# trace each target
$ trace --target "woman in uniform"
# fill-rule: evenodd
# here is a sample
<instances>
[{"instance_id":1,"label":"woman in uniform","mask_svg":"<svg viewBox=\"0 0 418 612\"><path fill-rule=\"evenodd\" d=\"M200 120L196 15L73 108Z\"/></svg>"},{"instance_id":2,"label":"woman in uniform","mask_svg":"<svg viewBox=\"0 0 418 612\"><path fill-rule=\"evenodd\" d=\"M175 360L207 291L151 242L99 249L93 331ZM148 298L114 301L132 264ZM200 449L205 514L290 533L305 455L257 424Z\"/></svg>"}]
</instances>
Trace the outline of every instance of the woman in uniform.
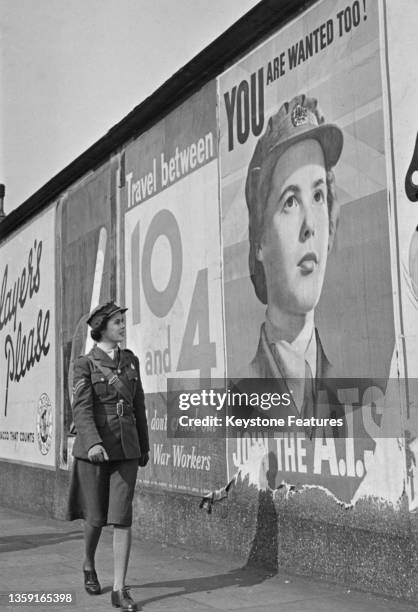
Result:
<instances>
[{"instance_id":1,"label":"woman in uniform","mask_svg":"<svg viewBox=\"0 0 418 612\"><path fill-rule=\"evenodd\" d=\"M125 585L131 543L132 504L138 467L147 465L149 457L149 442L143 390L140 377L138 358L129 350L118 347L125 334L124 309L111 302L97 306L86 321L91 328L91 336L96 343L87 355L79 357L75 363L73 382L73 414L76 436L73 448L74 461L67 520L84 519L85 555L83 565L85 590L91 595L100 594L101 590L95 568L95 554L103 525L113 525L114 579L111 601L113 606L129 612L138 610Z\"/></svg>"}]
</instances>

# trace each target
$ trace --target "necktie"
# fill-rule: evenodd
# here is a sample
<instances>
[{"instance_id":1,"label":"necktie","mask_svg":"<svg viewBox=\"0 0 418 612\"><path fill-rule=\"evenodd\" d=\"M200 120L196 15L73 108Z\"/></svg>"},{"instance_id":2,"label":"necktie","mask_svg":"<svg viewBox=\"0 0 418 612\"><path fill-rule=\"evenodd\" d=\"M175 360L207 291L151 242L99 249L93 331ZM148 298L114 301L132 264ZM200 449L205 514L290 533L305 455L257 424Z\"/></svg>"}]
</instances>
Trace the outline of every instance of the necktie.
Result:
<instances>
[{"instance_id":1,"label":"necktie","mask_svg":"<svg viewBox=\"0 0 418 612\"><path fill-rule=\"evenodd\" d=\"M304 405L305 379L310 372L310 378L312 379L311 369L305 359L304 353L297 351L286 341L279 341L281 342L271 344L271 349L277 365L288 387L298 411L301 413Z\"/></svg>"},{"instance_id":2,"label":"necktie","mask_svg":"<svg viewBox=\"0 0 418 612\"><path fill-rule=\"evenodd\" d=\"M312 372L310 367L307 361L305 359L305 366L304 393L302 409L302 418L310 418L314 416L314 388L313 383Z\"/></svg>"}]
</instances>

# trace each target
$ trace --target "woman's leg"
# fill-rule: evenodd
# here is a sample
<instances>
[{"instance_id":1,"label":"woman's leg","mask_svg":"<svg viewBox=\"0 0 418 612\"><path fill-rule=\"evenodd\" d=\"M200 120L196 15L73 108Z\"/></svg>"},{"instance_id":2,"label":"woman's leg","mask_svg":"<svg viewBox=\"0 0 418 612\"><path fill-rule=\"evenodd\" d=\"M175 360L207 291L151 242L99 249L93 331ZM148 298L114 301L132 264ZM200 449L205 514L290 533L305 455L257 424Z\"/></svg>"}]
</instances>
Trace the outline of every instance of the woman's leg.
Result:
<instances>
[{"instance_id":1,"label":"woman's leg","mask_svg":"<svg viewBox=\"0 0 418 612\"><path fill-rule=\"evenodd\" d=\"M131 527L127 527L114 525L113 542L114 564L114 585L113 587L114 591L122 589L125 585L126 574L128 565L131 546Z\"/></svg>"},{"instance_id":2,"label":"woman's leg","mask_svg":"<svg viewBox=\"0 0 418 612\"><path fill-rule=\"evenodd\" d=\"M102 527L96 527L90 524L85 521L84 526L85 555L85 557L83 564L83 570L95 570L95 554L100 537L102 529Z\"/></svg>"}]
</instances>

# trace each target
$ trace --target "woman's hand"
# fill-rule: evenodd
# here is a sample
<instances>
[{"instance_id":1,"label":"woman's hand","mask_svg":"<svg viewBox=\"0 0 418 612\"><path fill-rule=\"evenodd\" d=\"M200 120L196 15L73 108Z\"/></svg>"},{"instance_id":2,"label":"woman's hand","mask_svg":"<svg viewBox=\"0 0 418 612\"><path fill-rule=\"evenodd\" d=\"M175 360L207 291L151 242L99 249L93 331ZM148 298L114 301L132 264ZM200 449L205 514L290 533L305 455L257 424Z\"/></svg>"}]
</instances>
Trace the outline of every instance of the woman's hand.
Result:
<instances>
[{"instance_id":1,"label":"woman's hand","mask_svg":"<svg viewBox=\"0 0 418 612\"><path fill-rule=\"evenodd\" d=\"M149 452L140 455L138 463L139 463L139 466L144 467L146 466L149 460Z\"/></svg>"},{"instance_id":2,"label":"woman's hand","mask_svg":"<svg viewBox=\"0 0 418 612\"><path fill-rule=\"evenodd\" d=\"M88 454L88 458L91 462L95 463L99 463L110 460L109 459L109 457L105 449L102 445L98 444L96 444L89 449Z\"/></svg>"}]
</instances>

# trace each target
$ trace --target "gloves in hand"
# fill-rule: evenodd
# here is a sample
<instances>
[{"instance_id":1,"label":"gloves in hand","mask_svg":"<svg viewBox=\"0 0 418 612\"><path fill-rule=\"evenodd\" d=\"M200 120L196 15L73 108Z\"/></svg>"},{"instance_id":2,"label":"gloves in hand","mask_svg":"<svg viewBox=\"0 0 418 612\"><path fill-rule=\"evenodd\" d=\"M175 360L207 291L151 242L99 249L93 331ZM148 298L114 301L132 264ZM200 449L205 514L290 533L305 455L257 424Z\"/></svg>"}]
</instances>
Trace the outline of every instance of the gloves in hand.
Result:
<instances>
[{"instance_id":1,"label":"gloves in hand","mask_svg":"<svg viewBox=\"0 0 418 612\"><path fill-rule=\"evenodd\" d=\"M144 467L146 466L149 460L149 454L148 452L140 455L138 462L139 462L139 466Z\"/></svg>"}]
</instances>

